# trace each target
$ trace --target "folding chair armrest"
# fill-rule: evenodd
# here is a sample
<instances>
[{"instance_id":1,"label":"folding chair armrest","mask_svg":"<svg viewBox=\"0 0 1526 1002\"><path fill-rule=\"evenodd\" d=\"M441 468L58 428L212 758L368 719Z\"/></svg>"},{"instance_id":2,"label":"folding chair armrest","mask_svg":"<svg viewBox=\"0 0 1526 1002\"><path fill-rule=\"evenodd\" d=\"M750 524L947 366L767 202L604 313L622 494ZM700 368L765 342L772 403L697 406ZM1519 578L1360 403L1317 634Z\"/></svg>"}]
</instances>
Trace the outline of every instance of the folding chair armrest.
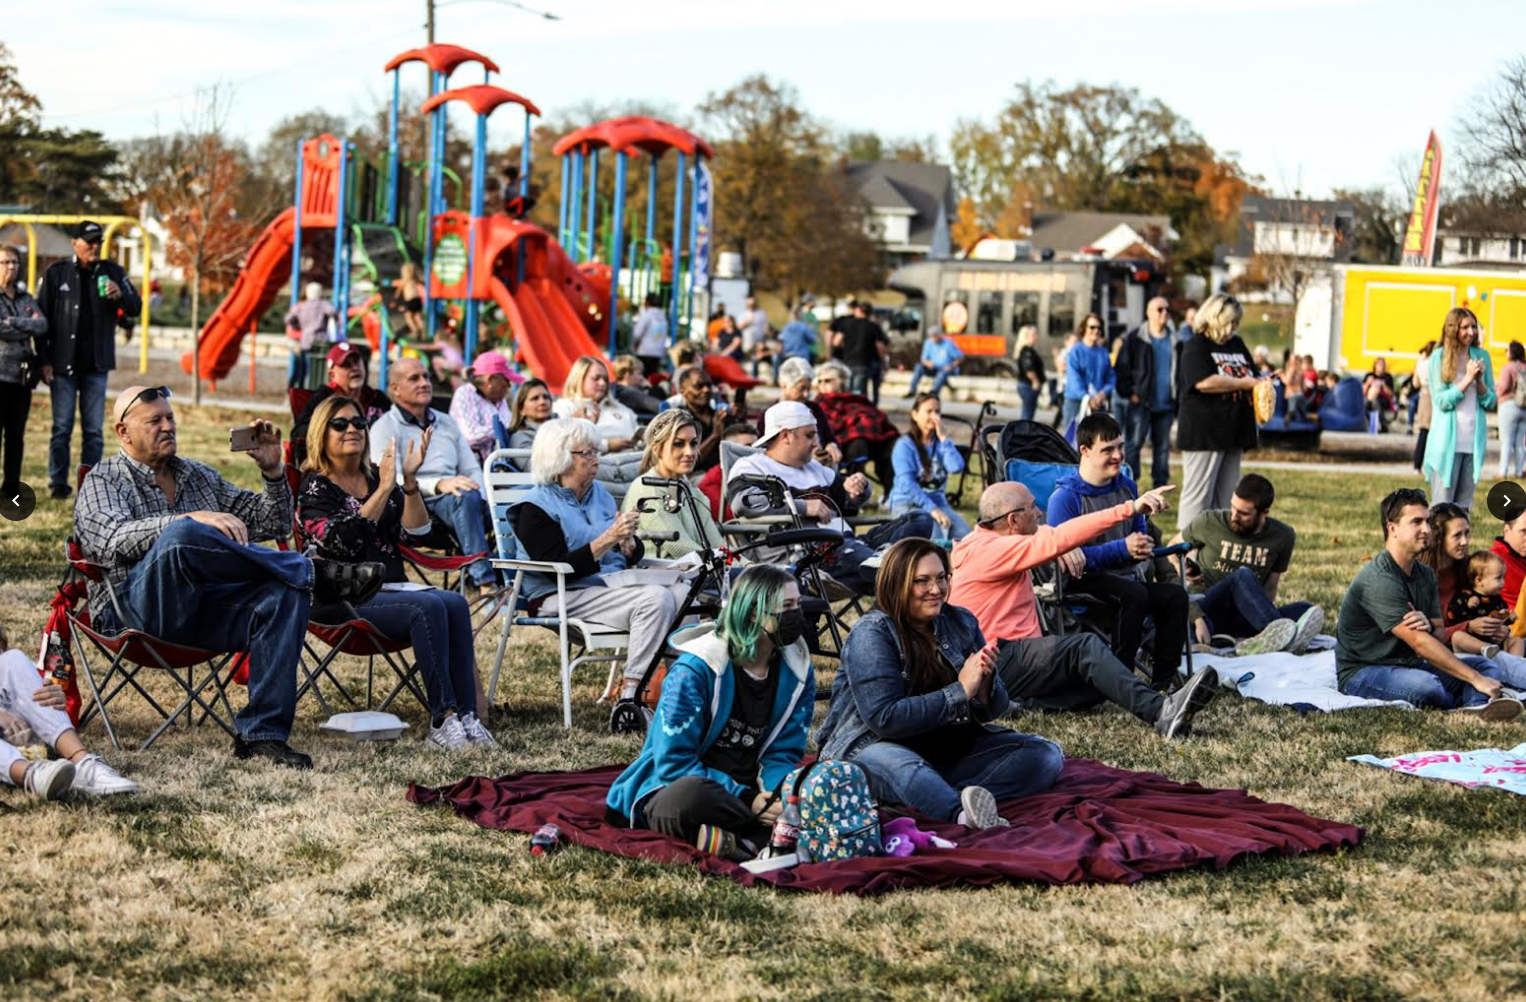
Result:
<instances>
[{"instance_id":1,"label":"folding chair armrest","mask_svg":"<svg viewBox=\"0 0 1526 1002\"><path fill-rule=\"evenodd\" d=\"M495 569L502 570L523 571L567 575L573 574L574 570L569 564L561 562L523 560L508 558L491 558L490 563Z\"/></svg>"},{"instance_id":2,"label":"folding chair armrest","mask_svg":"<svg viewBox=\"0 0 1526 1002\"><path fill-rule=\"evenodd\" d=\"M859 515L846 518L845 521L850 527L854 527L884 524L894 520L891 516L881 515Z\"/></svg>"},{"instance_id":3,"label":"folding chair armrest","mask_svg":"<svg viewBox=\"0 0 1526 1002\"><path fill-rule=\"evenodd\" d=\"M482 551L475 554L454 556L440 556L432 555L405 545L399 545L399 551L408 561L426 570L453 571L484 558L488 555L488 551Z\"/></svg>"}]
</instances>

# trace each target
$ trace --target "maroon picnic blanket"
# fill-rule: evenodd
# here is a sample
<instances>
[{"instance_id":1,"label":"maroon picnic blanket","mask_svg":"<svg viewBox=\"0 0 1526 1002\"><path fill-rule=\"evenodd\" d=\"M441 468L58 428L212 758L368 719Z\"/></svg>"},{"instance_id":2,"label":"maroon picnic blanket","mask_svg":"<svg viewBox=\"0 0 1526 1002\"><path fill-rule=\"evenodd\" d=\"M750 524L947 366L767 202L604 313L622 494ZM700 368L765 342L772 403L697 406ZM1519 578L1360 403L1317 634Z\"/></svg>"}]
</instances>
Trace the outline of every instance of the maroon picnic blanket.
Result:
<instances>
[{"instance_id":1,"label":"maroon picnic blanket","mask_svg":"<svg viewBox=\"0 0 1526 1002\"><path fill-rule=\"evenodd\" d=\"M674 838L643 830L618 827L606 821L605 796L623 766L609 766L573 772L519 773L494 780L474 775L439 789L410 785L407 798L418 806L446 802L461 816L487 828L530 833L549 821L559 826L565 841L629 857L692 865L743 885L766 884L789 889L873 895L900 888L972 886L1027 880L1056 884L1135 882L1147 876L1210 862L1218 870L1244 855L1276 852L1285 856L1357 844L1365 833L1361 827L1316 818L1288 805L1267 803L1242 792L1178 783L1156 774L1120 770L1089 759L1069 758L1053 790L1000 805L1013 827L972 831L954 824L918 819L918 826L958 843L957 849L933 850L902 858L879 857L810 864L756 875ZM895 813L881 808L884 821Z\"/></svg>"}]
</instances>

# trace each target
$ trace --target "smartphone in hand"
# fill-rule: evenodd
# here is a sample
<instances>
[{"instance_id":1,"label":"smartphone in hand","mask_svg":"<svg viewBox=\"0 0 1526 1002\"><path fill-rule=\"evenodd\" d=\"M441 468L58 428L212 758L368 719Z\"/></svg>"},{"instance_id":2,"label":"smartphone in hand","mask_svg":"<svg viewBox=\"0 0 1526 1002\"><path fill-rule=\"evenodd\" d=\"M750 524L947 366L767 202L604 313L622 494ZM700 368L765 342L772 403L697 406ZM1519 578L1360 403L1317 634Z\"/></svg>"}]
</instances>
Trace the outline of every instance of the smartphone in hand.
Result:
<instances>
[{"instance_id":1,"label":"smartphone in hand","mask_svg":"<svg viewBox=\"0 0 1526 1002\"><path fill-rule=\"evenodd\" d=\"M255 448L258 444L259 434L256 428L246 426L230 429L230 452L244 452Z\"/></svg>"}]
</instances>

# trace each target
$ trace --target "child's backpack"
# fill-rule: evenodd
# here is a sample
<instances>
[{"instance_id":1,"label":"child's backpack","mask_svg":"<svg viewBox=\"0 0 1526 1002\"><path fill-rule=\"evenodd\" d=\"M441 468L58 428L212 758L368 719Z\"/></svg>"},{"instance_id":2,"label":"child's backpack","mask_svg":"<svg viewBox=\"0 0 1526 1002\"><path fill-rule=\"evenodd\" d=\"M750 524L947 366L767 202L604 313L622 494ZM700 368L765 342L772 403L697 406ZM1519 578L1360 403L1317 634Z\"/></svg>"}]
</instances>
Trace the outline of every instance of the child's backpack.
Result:
<instances>
[{"instance_id":1,"label":"child's backpack","mask_svg":"<svg viewBox=\"0 0 1526 1002\"><path fill-rule=\"evenodd\" d=\"M798 797L799 823L796 851L800 862L821 862L882 855L879 815L864 771L852 762L827 759L796 769L785 779L784 790Z\"/></svg>"}]
</instances>

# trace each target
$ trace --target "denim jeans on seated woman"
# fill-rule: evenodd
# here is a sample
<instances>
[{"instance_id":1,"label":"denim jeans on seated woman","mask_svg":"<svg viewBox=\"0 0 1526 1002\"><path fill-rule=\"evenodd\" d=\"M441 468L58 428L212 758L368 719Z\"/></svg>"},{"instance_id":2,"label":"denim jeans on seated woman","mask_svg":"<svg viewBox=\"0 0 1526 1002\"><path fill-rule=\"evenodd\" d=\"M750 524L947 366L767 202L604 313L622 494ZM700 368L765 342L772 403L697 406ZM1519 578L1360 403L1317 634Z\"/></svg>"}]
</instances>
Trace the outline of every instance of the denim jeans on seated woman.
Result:
<instances>
[{"instance_id":1,"label":"denim jeans on seated woman","mask_svg":"<svg viewBox=\"0 0 1526 1002\"><path fill-rule=\"evenodd\" d=\"M439 723L450 709L462 714L476 711L476 668L470 612L466 598L455 592L430 589L421 591L381 591L355 610L390 639L409 642L422 677L432 720Z\"/></svg>"},{"instance_id":2,"label":"denim jeans on seated woman","mask_svg":"<svg viewBox=\"0 0 1526 1002\"><path fill-rule=\"evenodd\" d=\"M1000 802L1047 790L1053 785L1063 767L1063 753L1057 744L1041 737L1008 730L982 730L975 735L967 754L941 770L904 745L886 741L875 742L857 751L850 759L864 768L876 798L882 802L907 806L932 819L955 821L961 811L960 790L972 785L985 787Z\"/></svg>"},{"instance_id":3,"label":"denim jeans on seated woman","mask_svg":"<svg viewBox=\"0 0 1526 1002\"><path fill-rule=\"evenodd\" d=\"M1422 708L1452 709L1485 704L1489 698L1470 685L1427 664L1422 667L1398 666L1367 666L1355 672L1340 689L1346 694L1366 698L1403 701ZM1526 690L1526 659L1502 653L1492 660L1465 654L1459 659L1487 677L1500 681L1505 688L1519 691Z\"/></svg>"}]
</instances>

